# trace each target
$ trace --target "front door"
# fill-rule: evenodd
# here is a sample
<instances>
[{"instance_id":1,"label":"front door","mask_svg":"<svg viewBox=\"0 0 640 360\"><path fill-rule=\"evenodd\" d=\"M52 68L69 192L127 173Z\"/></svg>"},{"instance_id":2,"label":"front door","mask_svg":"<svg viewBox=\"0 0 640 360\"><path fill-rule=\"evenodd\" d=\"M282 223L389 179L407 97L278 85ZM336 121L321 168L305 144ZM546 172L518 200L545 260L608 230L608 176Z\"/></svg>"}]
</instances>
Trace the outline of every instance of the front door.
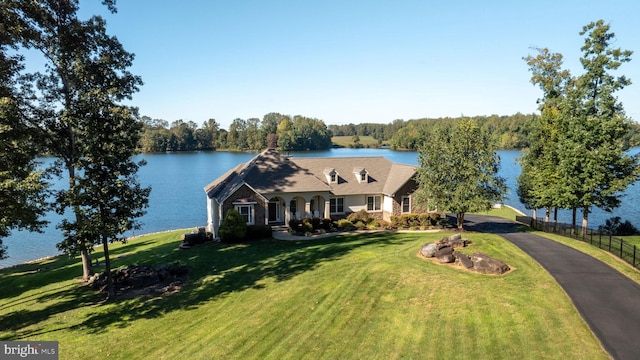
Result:
<instances>
[{"instance_id":1,"label":"front door","mask_svg":"<svg viewBox=\"0 0 640 360\"><path fill-rule=\"evenodd\" d=\"M271 222L276 222L280 221L280 213L279 209L280 203L278 202L269 202L268 205L268 221Z\"/></svg>"}]
</instances>

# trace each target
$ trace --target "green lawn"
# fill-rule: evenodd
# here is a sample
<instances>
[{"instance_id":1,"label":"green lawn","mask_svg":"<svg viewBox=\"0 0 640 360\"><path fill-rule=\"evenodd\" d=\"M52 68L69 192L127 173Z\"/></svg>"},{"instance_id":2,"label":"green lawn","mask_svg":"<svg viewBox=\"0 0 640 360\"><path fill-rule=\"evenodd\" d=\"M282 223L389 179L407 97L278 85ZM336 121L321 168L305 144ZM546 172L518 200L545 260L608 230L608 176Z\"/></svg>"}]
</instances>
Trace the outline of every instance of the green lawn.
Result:
<instances>
[{"instance_id":1,"label":"green lawn","mask_svg":"<svg viewBox=\"0 0 640 360\"><path fill-rule=\"evenodd\" d=\"M354 145L353 138L352 136L332 136L332 143L344 147L349 147ZM378 147L378 141L371 136L359 136L360 141L359 142L360 145L372 147Z\"/></svg>"},{"instance_id":2,"label":"green lawn","mask_svg":"<svg viewBox=\"0 0 640 360\"><path fill-rule=\"evenodd\" d=\"M488 211L484 212L478 212L477 214L483 215L487 215L499 217L515 221L517 215L521 215L518 212L511 208L507 206L503 206L499 208L493 208Z\"/></svg>"},{"instance_id":3,"label":"green lawn","mask_svg":"<svg viewBox=\"0 0 640 360\"><path fill-rule=\"evenodd\" d=\"M514 270L502 276L481 275L418 258L417 253L423 244L440 238L443 233L374 233L292 242L271 240L237 245L211 244L192 250L177 250L179 231L145 236L112 247L115 266L134 263L163 263L179 261L191 267L190 281L179 293L168 296L131 299L109 304L99 304L100 297L80 285L77 276L82 272L79 263L63 257L0 271L0 340L59 340L61 359L113 358L118 359L441 359L562 359L566 358L603 359L609 358L560 287L540 266L512 244L497 236L488 234L467 234L474 243L466 252L482 251L506 261Z\"/></svg>"}]
</instances>

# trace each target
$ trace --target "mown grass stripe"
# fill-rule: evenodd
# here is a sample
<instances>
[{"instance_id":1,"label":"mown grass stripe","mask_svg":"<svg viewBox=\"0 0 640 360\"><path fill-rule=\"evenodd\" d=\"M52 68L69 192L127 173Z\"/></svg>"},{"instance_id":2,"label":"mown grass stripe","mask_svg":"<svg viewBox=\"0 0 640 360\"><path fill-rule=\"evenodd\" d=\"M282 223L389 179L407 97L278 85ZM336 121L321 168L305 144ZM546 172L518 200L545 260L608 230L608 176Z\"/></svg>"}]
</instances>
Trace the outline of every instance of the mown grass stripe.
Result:
<instances>
[{"instance_id":1,"label":"mown grass stripe","mask_svg":"<svg viewBox=\"0 0 640 360\"><path fill-rule=\"evenodd\" d=\"M97 305L98 296L78 290L76 277L80 272L79 263L61 262L64 271L32 271L40 265L0 272L0 281L14 285L10 296L0 297L1 324L0 339L25 339L53 335L60 343L66 359L104 358L141 359L145 358L306 359L365 358L369 359L514 358L524 359L568 357L596 359L608 358L567 297L548 274L518 249L500 237L487 234L467 234L475 242L467 251L483 251L507 261L515 270L503 276L489 276L470 273L448 265L440 265L415 256L423 243L438 239L444 234L364 234L316 241L284 242L272 241L235 245L215 244L187 251L176 251L179 232L147 236L132 240L126 245L114 245L115 253L130 254L117 260L117 264L180 261L192 267L191 280L180 293L156 299L138 298L105 305Z\"/></svg>"}]
</instances>

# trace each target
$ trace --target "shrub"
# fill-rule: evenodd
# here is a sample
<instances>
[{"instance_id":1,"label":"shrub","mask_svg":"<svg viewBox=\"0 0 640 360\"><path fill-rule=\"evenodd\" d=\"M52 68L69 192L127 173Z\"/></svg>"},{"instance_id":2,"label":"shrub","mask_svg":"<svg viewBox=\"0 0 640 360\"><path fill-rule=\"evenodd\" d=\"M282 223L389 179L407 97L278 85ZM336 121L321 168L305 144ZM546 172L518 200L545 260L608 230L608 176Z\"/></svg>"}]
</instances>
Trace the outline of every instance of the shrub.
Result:
<instances>
[{"instance_id":1,"label":"shrub","mask_svg":"<svg viewBox=\"0 0 640 360\"><path fill-rule=\"evenodd\" d=\"M426 213L422 213L418 215L418 219L421 227L428 227L432 225L431 222L431 218L430 214Z\"/></svg>"},{"instance_id":2,"label":"shrub","mask_svg":"<svg viewBox=\"0 0 640 360\"><path fill-rule=\"evenodd\" d=\"M626 220L617 228L617 232L616 235L622 236L637 235L639 232L637 228L628 220Z\"/></svg>"},{"instance_id":3,"label":"shrub","mask_svg":"<svg viewBox=\"0 0 640 360\"><path fill-rule=\"evenodd\" d=\"M322 219L321 219L317 217L313 217L311 220L311 225L312 223L313 230L317 230L321 228L322 228Z\"/></svg>"},{"instance_id":4,"label":"shrub","mask_svg":"<svg viewBox=\"0 0 640 360\"><path fill-rule=\"evenodd\" d=\"M366 228L366 224L362 221L357 221L354 225L356 229L361 230L365 229Z\"/></svg>"},{"instance_id":5,"label":"shrub","mask_svg":"<svg viewBox=\"0 0 640 360\"><path fill-rule=\"evenodd\" d=\"M352 222L347 219L341 219L336 222L336 226L339 230L350 231L355 229L355 227Z\"/></svg>"},{"instance_id":6,"label":"shrub","mask_svg":"<svg viewBox=\"0 0 640 360\"><path fill-rule=\"evenodd\" d=\"M599 226L599 231L610 235L625 236L634 235L638 234L638 230L632 223L627 220L625 222L621 222L621 218L616 216L617 217L612 217L606 220L605 225Z\"/></svg>"},{"instance_id":7,"label":"shrub","mask_svg":"<svg viewBox=\"0 0 640 360\"><path fill-rule=\"evenodd\" d=\"M394 228L400 228L404 227L404 225L403 220L401 216L395 216L395 215L390 217L391 222L391 226Z\"/></svg>"},{"instance_id":8,"label":"shrub","mask_svg":"<svg viewBox=\"0 0 640 360\"><path fill-rule=\"evenodd\" d=\"M300 227L301 227L300 231L303 232L313 232L314 230L313 223L312 225L312 220L308 218L304 218L301 220L301 224Z\"/></svg>"},{"instance_id":9,"label":"shrub","mask_svg":"<svg viewBox=\"0 0 640 360\"><path fill-rule=\"evenodd\" d=\"M435 212L433 213L431 213L430 216L431 225L434 226L438 224L441 219L441 217L439 213Z\"/></svg>"},{"instance_id":10,"label":"shrub","mask_svg":"<svg viewBox=\"0 0 640 360\"><path fill-rule=\"evenodd\" d=\"M325 231L330 231L333 226L333 221L329 218L325 218L323 219L322 220L322 229L327 230Z\"/></svg>"},{"instance_id":11,"label":"shrub","mask_svg":"<svg viewBox=\"0 0 640 360\"><path fill-rule=\"evenodd\" d=\"M444 217L445 218L440 218L438 221L438 225L442 228L444 229L445 228L451 227L452 225L448 218Z\"/></svg>"},{"instance_id":12,"label":"shrub","mask_svg":"<svg viewBox=\"0 0 640 360\"><path fill-rule=\"evenodd\" d=\"M369 222L371 219L369 215L366 211L366 210L362 209L357 212L349 214L347 217L348 220L353 223L361 222L365 224Z\"/></svg>"},{"instance_id":13,"label":"shrub","mask_svg":"<svg viewBox=\"0 0 640 360\"><path fill-rule=\"evenodd\" d=\"M231 242L235 241L239 241L245 238L247 231L247 227L246 223L244 219L240 213L234 209L232 209L227 212L220 226L219 230L219 234L222 240Z\"/></svg>"},{"instance_id":14,"label":"shrub","mask_svg":"<svg viewBox=\"0 0 640 360\"><path fill-rule=\"evenodd\" d=\"M407 223L409 227L414 228L418 227L421 225L420 218L418 214L407 214L409 215L405 215L407 219Z\"/></svg>"},{"instance_id":15,"label":"shrub","mask_svg":"<svg viewBox=\"0 0 640 360\"><path fill-rule=\"evenodd\" d=\"M298 231L298 227L300 226L300 221L297 219L295 218L293 218L289 220L288 224L290 228L291 229L295 232L296 231Z\"/></svg>"}]
</instances>

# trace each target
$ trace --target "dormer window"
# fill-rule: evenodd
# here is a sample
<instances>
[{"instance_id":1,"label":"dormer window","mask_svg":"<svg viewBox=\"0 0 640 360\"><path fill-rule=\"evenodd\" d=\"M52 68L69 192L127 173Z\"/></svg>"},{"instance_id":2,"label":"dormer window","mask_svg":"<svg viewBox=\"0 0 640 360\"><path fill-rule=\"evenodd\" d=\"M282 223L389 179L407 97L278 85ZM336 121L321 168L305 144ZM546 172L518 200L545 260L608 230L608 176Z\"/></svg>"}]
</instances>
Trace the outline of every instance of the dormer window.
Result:
<instances>
[{"instance_id":1,"label":"dormer window","mask_svg":"<svg viewBox=\"0 0 640 360\"><path fill-rule=\"evenodd\" d=\"M357 167L353 169L353 173L354 173L359 184L360 183L368 183L368 172L365 168L361 168Z\"/></svg>"},{"instance_id":2,"label":"dormer window","mask_svg":"<svg viewBox=\"0 0 640 360\"><path fill-rule=\"evenodd\" d=\"M326 178L329 183L335 183L337 184L339 179L339 175L335 169L333 168L325 168L323 172Z\"/></svg>"}]
</instances>

